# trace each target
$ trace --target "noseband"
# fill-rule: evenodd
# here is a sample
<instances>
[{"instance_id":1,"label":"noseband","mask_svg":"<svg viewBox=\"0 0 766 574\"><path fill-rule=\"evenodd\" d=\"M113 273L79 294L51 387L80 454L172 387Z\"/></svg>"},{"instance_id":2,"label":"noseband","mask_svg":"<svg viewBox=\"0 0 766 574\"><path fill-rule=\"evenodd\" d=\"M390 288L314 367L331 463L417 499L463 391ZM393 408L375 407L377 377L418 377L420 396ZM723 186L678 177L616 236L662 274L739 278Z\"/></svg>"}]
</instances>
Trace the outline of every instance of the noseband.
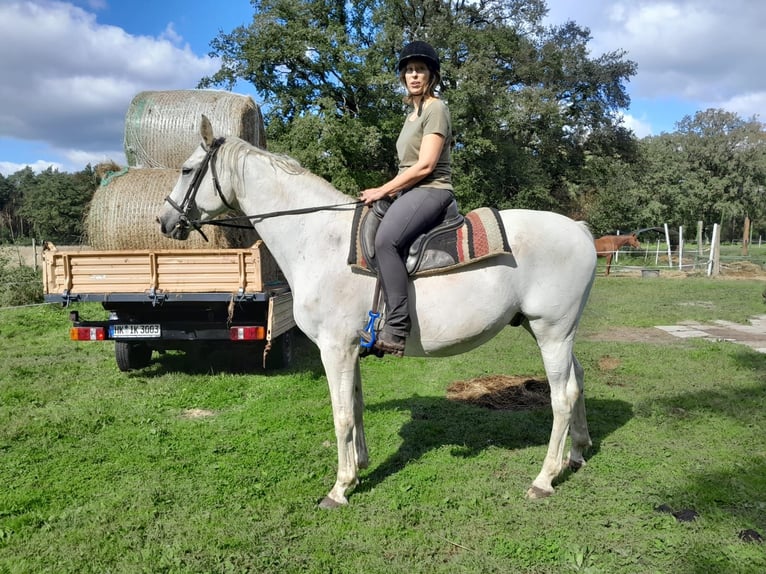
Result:
<instances>
[{"instance_id":1,"label":"noseband","mask_svg":"<svg viewBox=\"0 0 766 574\"><path fill-rule=\"evenodd\" d=\"M221 189L216 170L215 159L223 143L226 141L224 137L214 139L209 148L206 148L204 144L201 144L206 153L186 192L180 205L175 202L169 195L164 200L172 206L175 210L181 214L179 221L177 225L183 228L190 228L199 232L206 242L208 239L202 231L198 222L189 219L189 213L194 202L198 191L209 167L216 192L223 203L229 210L234 210L224 196Z\"/></svg>"}]
</instances>

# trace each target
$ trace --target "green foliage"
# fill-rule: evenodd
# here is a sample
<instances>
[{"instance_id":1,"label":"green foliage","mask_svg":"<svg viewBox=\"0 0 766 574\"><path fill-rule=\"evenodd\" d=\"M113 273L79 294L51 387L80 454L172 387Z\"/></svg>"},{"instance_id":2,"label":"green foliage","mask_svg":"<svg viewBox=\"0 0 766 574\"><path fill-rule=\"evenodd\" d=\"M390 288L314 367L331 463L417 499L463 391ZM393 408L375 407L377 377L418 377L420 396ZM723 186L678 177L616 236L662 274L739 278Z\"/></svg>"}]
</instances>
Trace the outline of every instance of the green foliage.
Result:
<instances>
[{"instance_id":1,"label":"green foliage","mask_svg":"<svg viewBox=\"0 0 766 574\"><path fill-rule=\"evenodd\" d=\"M36 176L33 184L25 190L23 202L18 214L31 223L34 237L40 239L73 243L79 243L83 233L83 216L87 205L91 199L96 187L96 179L89 165L84 171L73 175L62 173L49 168Z\"/></svg>"},{"instance_id":2,"label":"green foliage","mask_svg":"<svg viewBox=\"0 0 766 574\"><path fill-rule=\"evenodd\" d=\"M19 306L43 302L42 276L40 272L29 266L13 264L5 257L0 254L0 307Z\"/></svg>"},{"instance_id":3,"label":"green foliage","mask_svg":"<svg viewBox=\"0 0 766 574\"><path fill-rule=\"evenodd\" d=\"M83 223L85 212L98 184L94 171L89 164L81 171L73 174L63 173L50 168L36 175L29 166L0 181L0 242L13 242L23 237L54 241L62 243L79 243L83 233Z\"/></svg>"},{"instance_id":4,"label":"green foliage","mask_svg":"<svg viewBox=\"0 0 766 574\"><path fill-rule=\"evenodd\" d=\"M695 227L697 221L704 221L708 229L715 223L742 222L746 216L762 220L766 217L766 198L763 191L766 186L766 134L761 123L754 119L744 120L735 114L718 109L709 109L681 119L676 132L646 139L642 143L648 165L639 183L644 190L653 190L657 217L670 224ZM730 233L724 239L738 238Z\"/></svg>"}]
</instances>

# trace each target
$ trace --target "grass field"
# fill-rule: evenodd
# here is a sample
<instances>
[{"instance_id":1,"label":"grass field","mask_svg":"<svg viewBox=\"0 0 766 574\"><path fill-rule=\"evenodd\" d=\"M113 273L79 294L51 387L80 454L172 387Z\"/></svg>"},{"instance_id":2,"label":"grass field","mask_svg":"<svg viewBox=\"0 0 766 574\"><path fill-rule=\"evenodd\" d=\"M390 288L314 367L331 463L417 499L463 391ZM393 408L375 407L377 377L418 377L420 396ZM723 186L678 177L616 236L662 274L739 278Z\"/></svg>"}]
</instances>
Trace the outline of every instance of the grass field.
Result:
<instances>
[{"instance_id":1,"label":"grass field","mask_svg":"<svg viewBox=\"0 0 766 574\"><path fill-rule=\"evenodd\" d=\"M366 403L366 428L372 462L345 508L325 512L316 506L335 481L336 453L328 391L316 349L301 339L293 368L273 373L228 369L226 358L165 354L144 371L119 373L110 343L75 343L67 340L68 312L55 306L0 310L0 573L200 572L466 573L758 573L766 571L766 545L740 539L740 532L766 534L766 356L734 343L652 337L655 325L722 319L745 323L750 316L765 313L762 280L598 277L575 347L586 374L586 405L593 442L585 469L561 478L554 496L541 501L525 501L523 494L541 467L550 431L551 409L491 410L447 399L449 384L497 374L544 378L537 346L523 330L510 328L476 352L448 359L366 359L362 366ZM696 512L696 520L684 521L663 510Z\"/></svg>"}]
</instances>

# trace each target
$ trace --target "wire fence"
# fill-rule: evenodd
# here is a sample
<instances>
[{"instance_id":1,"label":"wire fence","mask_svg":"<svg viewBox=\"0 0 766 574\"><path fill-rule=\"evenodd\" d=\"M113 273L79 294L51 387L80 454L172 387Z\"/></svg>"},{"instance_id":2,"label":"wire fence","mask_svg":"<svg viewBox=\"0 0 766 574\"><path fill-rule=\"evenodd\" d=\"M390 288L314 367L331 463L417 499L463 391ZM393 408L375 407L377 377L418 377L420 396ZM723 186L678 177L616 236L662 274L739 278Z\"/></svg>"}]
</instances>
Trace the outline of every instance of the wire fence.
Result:
<instances>
[{"instance_id":1,"label":"wire fence","mask_svg":"<svg viewBox=\"0 0 766 574\"><path fill-rule=\"evenodd\" d=\"M620 273L629 275L640 274L647 276L656 276L661 273L700 274L710 274L711 258L710 246L706 245L701 248L694 244L669 249L665 243L659 243L651 247L639 248L626 248L613 252L610 274ZM719 266L721 275L749 273L755 275L766 275L766 245L749 246L748 256L737 252L742 250L742 244L721 245L721 252L716 259ZM599 271L603 272L603 262L599 267Z\"/></svg>"}]
</instances>

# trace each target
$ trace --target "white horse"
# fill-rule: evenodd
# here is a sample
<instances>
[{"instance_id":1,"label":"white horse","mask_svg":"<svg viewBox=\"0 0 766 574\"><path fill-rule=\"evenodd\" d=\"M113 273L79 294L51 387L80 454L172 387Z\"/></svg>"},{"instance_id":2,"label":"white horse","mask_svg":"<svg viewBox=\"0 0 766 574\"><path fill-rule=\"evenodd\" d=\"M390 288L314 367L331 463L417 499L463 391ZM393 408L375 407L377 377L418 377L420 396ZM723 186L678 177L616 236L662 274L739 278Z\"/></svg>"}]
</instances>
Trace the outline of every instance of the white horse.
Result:
<instances>
[{"instance_id":1,"label":"white horse","mask_svg":"<svg viewBox=\"0 0 766 574\"><path fill-rule=\"evenodd\" d=\"M183 165L181 175L157 218L163 235L184 240L196 226L233 207L248 215L287 279L294 296L294 318L300 329L318 346L329 385L338 451L337 482L319 505L326 508L346 504L348 491L358 484L358 470L368 466L368 454L363 425L363 400L360 371L358 331L366 325L374 291L375 278L354 271L347 263L353 215L353 200L287 157L272 154L233 137L214 139L211 123L203 115L201 128L202 144ZM412 331L406 342L405 356L438 357L463 353L485 343L510 324L523 325L534 337L540 349L551 393L553 423L548 449L541 470L526 494L533 499L553 494L553 481L568 464L574 470L584 465L583 452L590 444L583 395L583 370L573 353L575 333L595 276L596 256L593 239L586 225L554 213L525 210L505 210L501 214L513 254L502 255L476 263L462 271L412 279L410 285ZM572 436L568 460L563 459L567 432Z\"/></svg>"}]
</instances>

